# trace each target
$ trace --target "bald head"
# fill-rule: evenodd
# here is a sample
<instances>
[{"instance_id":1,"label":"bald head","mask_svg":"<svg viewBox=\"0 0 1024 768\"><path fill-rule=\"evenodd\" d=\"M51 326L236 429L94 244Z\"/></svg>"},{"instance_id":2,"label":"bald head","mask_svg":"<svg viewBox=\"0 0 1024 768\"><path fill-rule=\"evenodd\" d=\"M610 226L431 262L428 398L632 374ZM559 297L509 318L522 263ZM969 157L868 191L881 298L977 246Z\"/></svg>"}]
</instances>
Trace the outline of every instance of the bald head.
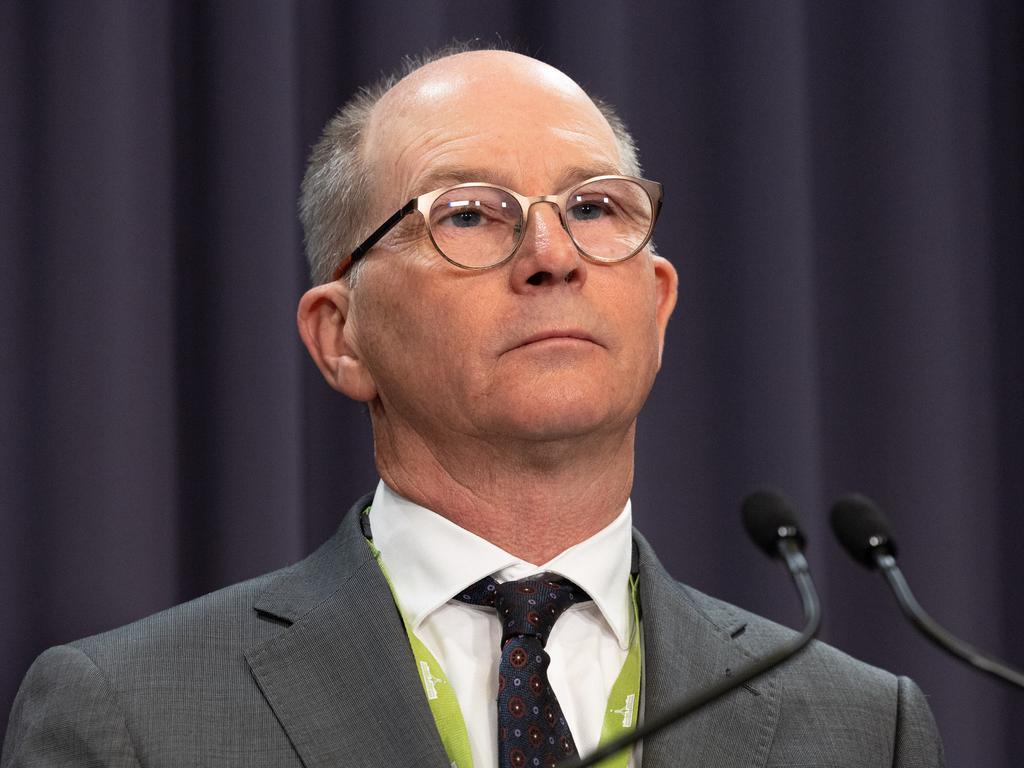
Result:
<instances>
[{"instance_id":1,"label":"bald head","mask_svg":"<svg viewBox=\"0 0 1024 768\"><path fill-rule=\"evenodd\" d=\"M407 61L403 77L392 76L360 92L331 119L311 156L304 179L300 207L313 283L330 281L334 266L389 215L389 208L427 190L416 187L418 167L405 161L417 152L420 144L446 129L454 136L459 122L470 116L490 118L479 125L494 139L494 152L501 152L502 138L512 132L535 128L546 116L560 115L562 136L571 141L576 133L602 131L612 151L606 163L622 174L640 175L635 146L623 123L609 106L590 97L564 73L540 61L508 51L478 49ZM442 151L434 158L447 164Z\"/></svg>"},{"instance_id":2,"label":"bald head","mask_svg":"<svg viewBox=\"0 0 1024 768\"><path fill-rule=\"evenodd\" d=\"M597 115L597 108L579 85L561 71L539 60L510 51L494 50L480 50L459 53L432 60L409 73L386 92L379 101L374 111L374 118L391 113L397 115L408 109L438 107L451 100L473 99L492 94L509 101L524 93L548 95L562 99L567 103L582 102Z\"/></svg>"},{"instance_id":3,"label":"bald head","mask_svg":"<svg viewBox=\"0 0 1024 768\"><path fill-rule=\"evenodd\" d=\"M576 171L582 177L623 172L620 154L611 126L588 95L562 72L534 59L507 51L474 51L446 57L421 67L391 88L374 108L365 137L363 155L373 177L374 221L382 220L410 198L442 185L471 180L491 181L527 194L546 194L555 191L546 186L564 164L564 152L577 149L588 165Z\"/></svg>"}]
</instances>

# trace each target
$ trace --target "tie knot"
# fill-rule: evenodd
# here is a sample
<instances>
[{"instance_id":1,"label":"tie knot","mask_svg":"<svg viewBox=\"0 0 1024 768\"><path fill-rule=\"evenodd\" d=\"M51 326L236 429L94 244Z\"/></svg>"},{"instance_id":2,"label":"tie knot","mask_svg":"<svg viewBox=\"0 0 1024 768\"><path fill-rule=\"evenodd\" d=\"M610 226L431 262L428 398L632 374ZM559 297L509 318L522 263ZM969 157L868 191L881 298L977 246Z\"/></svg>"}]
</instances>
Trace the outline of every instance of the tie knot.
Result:
<instances>
[{"instance_id":1,"label":"tie knot","mask_svg":"<svg viewBox=\"0 0 1024 768\"><path fill-rule=\"evenodd\" d=\"M566 579L547 573L539 576L499 584L489 576L470 586L457 598L464 602L494 607L502 624L502 643L516 636L534 636L544 645L555 622L567 608L576 603L589 601L590 597L574 583Z\"/></svg>"}]
</instances>

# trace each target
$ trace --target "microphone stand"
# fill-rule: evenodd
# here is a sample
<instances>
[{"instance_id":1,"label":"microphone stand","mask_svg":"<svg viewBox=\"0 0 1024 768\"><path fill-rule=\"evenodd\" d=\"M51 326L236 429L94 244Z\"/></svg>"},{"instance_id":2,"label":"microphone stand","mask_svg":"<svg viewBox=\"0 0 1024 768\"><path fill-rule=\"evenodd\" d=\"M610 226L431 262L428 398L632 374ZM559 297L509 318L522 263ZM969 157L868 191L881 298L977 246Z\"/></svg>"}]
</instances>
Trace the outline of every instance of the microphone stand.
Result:
<instances>
[{"instance_id":1,"label":"microphone stand","mask_svg":"<svg viewBox=\"0 0 1024 768\"><path fill-rule=\"evenodd\" d=\"M820 626L821 614L819 599L809 572L808 564L798 545L791 537L778 539L779 553L786 565L794 581L802 603L804 615L804 626L800 634L770 654L738 670L734 674L710 687L690 695L666 712L639 725L635 730L600 746L586 758L559 763L559 768L588 768L660 730L778 665L803 649L817 633Z\"/></svg>"},{"instance_id":2,"label":"microphone stand","mask_svg":"<svg viewBox=\"0 0 1024 768\"><path fill-rule=\"evenodd\" d=\"M1002 681L1024 688L1024 674L1006 664L987 656L970 645L958 639L936 622L918 603L892 554L876 550L873 553L877 565L895 596L900 608L907 618L933 643L948 653L965 661L976 668L993 676Z\"/></svg>"}]
</instances>

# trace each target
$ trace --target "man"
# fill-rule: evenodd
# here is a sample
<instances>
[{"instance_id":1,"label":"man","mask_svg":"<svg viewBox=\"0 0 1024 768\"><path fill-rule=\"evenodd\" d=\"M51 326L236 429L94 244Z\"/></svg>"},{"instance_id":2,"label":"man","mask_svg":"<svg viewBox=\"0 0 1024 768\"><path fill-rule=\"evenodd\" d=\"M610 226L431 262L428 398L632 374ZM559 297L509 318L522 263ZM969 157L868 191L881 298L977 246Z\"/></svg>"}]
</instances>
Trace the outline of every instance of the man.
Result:
<instances>
[{"instance_id":1,"label":"man","mask_svg":"<svg viewBox=\"0 0 1024 768\"><path fill-rule=\"evenodd\" d=\"M676 272L647 245L660 205L660 186L640 179L632 143L619 122L563 74L533 59L507 52L477 51L445 56L419 67L381 94L363 94L329 124L304 181L303 216L316 285L300 300L300 335L329 385L370 407L381 485L352 508L334 537L305 561L104 635L50 650L32 666L14 707L2 767L45 765L388 766L548 766L635 725L785 640L788 631L674 582L630 525L635 420L659 368L665 329L676 299ZM931 714L915 685L817 644L788 663L657 735L615 764L654 766L937 766L943 761Z\"/></svg>"}]
</instances>

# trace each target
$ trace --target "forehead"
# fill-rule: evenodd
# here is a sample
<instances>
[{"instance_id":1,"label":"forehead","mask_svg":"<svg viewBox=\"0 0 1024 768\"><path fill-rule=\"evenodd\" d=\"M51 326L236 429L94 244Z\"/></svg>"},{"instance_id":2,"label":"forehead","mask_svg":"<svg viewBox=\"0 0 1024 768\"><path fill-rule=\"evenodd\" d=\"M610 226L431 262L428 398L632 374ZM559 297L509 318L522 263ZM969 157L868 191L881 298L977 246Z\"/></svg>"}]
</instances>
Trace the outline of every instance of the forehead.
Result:
<instances>
[{"instance_id":1,"label":"forehead","mask_svg":"<svg viewBox=\"0 0 1024 768\"><path fill-rule=\"evenodd\" d=\"M602 114L576 83L562 73L536 60L505 52L477 52L449 57L425 66L399 83L378 103L369 126L364 151L378 181L378 191L389 205L449 183L473 180L491 181L527 194L549 194L587 176L622 172L615 136Z\"/></svg>"}]
</instances>

